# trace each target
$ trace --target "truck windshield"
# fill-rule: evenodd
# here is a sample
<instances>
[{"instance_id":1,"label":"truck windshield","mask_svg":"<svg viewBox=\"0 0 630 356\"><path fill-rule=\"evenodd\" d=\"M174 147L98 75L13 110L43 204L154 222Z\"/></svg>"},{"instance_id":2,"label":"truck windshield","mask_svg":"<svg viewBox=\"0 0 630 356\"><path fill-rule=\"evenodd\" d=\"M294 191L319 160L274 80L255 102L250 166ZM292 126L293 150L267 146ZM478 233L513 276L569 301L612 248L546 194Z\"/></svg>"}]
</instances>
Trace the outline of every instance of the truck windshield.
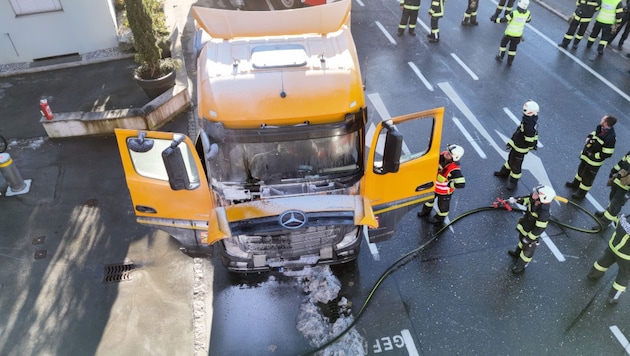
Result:
<instances>
[{"instance_id":1,"label":"truck windshield","mask_svg":"<svg viewBox=\"0 0 630 356\"><path fill-rule=\"evenodd\" d=\"M253 143L237 143L233 142L219 143L217 155L211 162L211 179L225 183L257 183L276 184L283 181L292 180L324 179L355 174L361 169L361 158L360 143L358 131L337 136L320 138L275 142Z\"/></svg>"}]
</instances>

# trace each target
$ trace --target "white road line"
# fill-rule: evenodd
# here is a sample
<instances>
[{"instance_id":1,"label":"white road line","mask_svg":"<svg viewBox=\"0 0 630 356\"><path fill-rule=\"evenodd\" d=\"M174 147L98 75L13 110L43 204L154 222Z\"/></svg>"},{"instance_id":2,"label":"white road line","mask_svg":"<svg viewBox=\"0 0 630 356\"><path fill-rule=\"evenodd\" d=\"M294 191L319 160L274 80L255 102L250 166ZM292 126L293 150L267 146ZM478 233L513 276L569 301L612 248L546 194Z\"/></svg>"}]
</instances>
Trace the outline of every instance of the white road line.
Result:
<instances>
[{"instance_id":1,"label":"white road line","mask_svg":"<svg viewBox=\"0 0 630 356\"><path fill-rule=\"evenodd\" d=\"M427 89L431 91L434 91L434 88L422 74L415 64L412 62L408 62L408 64L414 72L421 80Z\"/></svg>"},{"instance_id":2,"label":"white road line","mask_svg":"<svg viewBox=\"0 0 630 356\"><path fill-rule=\"evenodd\" d=\"M383 121L391 119L391 117L380 96L378 93L370 93L372 94L368 94L368 98L372 103L372 104Z\"/></svg>"},{"instance_id":3,"label":"white road line","mask_svg":"<svg viewBox=\"0 0 630 356\"><path fill-rule=\"evenodd\" d=\"M417 24L420 24L424 29L427 33L431 33L431 31L430 27L423 22L418 16L417 18Z\"/></svg>"},{"instance_id":4,"label":"white road line","mask_svg":"<svg viewBox=\"0 0 630 356\"><path fill-rule=\"evenodd\" d=\"M481 158L486 159L487 157L485 153L479 146L457 118L453 116L453 120L456 125L460 130L461 132L468 141L471 146L473 146L473 147Z\"/></svg>"},{"instance_id":5,"label":"white road line","mask_svg":"<svg viewBox=\"0 0 630 356\"><path fill-rule=\"evenodd\" d=\"M479 80L478 76L454 53L451 53L451 55L466 72L475 80Z\"/></svg>"},{"instance_id":6,"label":"white road line","mask_svg":"<svg viewBox=\"0 0 630 356\"><path fill-rule=\"evenodd\" d=\"M365 6L363 2L359 0L355 0L357 3L358 4L363 7Z\"/></svg>"},{"instance_id":7,"label":"white road line","mask_svg":"<svg viewBox=\"0 0 630 356\"><path fill-rule=\"evenodd\" d=\"M627 354L630 355L630 344L628 340L616 325L614 325L609 327L610 329L613 334L621 344Z\"/></svg>"},{"instance_id":8,"label":"white road line","mask_svg":"<svg viewBox=\"0 0 630 356\"><path fill-rule=\"evenodd\" d=\"M392 44L397 44L397 43L394 39L381 23L379 21L375 21L376 24L382 32L388 39Z\"/></svg>"},{"instance_id":9,"label":"white road line","mask_svg":"<svg viewBox=\"0 0 630 356\"><path fill-rule=\"evenodd\" d=\"M562 48L557 47L557 43L549 38L545 35L529 24L526 24L526 26L537 34L546 41L551 44L565 54L575 62L586 70L610 88L616 92L625 99L630 102L630 96L616 86L598 73L579 59L566 50Z\"/></svg>"},{"instance_id":10,"label":"white road line","mask_svg":"<svg viewBox=\"0 0 630 356\"><path fill-rule=\"evenodd\" d=\"M558 261L562 262L566 261L564 255L563 255L545 232L541 233L541 237L547 246L551 251Z\"/></svg>"},{"instance_id":11,"label":"white road line","mask_svg":"<svg viewBox=\"0 0 630 356\"><path fill-rule=\"evenodd\" d=\"M409 331L410 330L405 329L401 331L401 335L405 343L406 348L409 356L418 356L419 354L416 347L413 339Z\"/></svg>"}]
</instances>

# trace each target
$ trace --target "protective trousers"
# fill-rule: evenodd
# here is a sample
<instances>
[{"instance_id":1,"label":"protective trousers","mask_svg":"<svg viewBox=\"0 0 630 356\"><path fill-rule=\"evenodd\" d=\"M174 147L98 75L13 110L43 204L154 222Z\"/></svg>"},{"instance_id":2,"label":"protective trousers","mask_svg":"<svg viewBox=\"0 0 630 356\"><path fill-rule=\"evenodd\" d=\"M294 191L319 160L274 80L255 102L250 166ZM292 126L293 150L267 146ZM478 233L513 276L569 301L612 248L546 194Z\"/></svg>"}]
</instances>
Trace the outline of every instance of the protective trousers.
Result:
<instances>
[{"instance_id":1,"label":"protective trousers","mask_svg":"<svg viewBox=\"0 0 630 356\"><path fill-rule=\"evenodd\" d=\"M586 31L591 20L591 18L580 18L576 16L573 20L569 26L569 28L564 36L563 40L563 44L566 48L570 42L574 39L573 45L574 48L576 48L583 37ZM575 40L574 37L574 33L575 34ZM576 31L577 29L577 33L576 35Z\"/></svg>"},{"instance_id":2,"label":"protective trousers","mask_svg":"<svg viewBox=\"0 0 630 356\"><path fill-rule=\"evenodd\" d=\"M416 28L418 13L419 10L414 10L403 8L401 21L400 22L398 28L399 33L403 33L408 23L410 33L414 33Z\"/></svg>"},{"instance_id":3,"label":"protective trousers","mask_svg":"<svg viewBox=\"0 0 630 356\"><path fill-rule=\"evenodd\" d=\"M523 243L528 239L523 235L519 233L519 242L515 251L517 258L511 272L517 273L521 273L527 266L531 261L535 252L536 248L538 244L536 240L529 243Z\"/></svg>"},{"instance_id":4,"label":"protective trousers","mask_svg":"<svg viewBox=\"0 0 630 356\"><path fill-rule=\"evenodd\" d=\"M505 35L501 39L499 51L499 57L504 58L506 50L507 49L508 53L508 57L507 61L508 65L511 65L513 61L517 51L517 47L521 40L521 37L516 37ZM507 46L509 42L509 50ZM520 174L520 168L519 171Z\"/></svg>"},{"instance_id":5,"label":"protective trousers","mask_svg":"<svg viewBox=\"0 0 630 356\"><path fill-rule=\"evenodd\" d=\"M463 19L462 24L477 24L476 17L477 17L478 1L479 0L468 0L468 6L465 12Z\"/></svg>"},{"instance_id":6,"label":"protective trousers","mask_svg":"<svg viewBox=\"0 0 630 356\"><path fill-rule=\"evenodd\" d=\"M593 166L589 164L585 161L581 159L575 178L574 176L573 186L578 187L578 191L577 194L583 196L590 190L596 176L600 167L598 166Z\"/></svg>"},{"instance_id":7,"label":"protective trousers","mask_svg":"<svg viewBox=\"0 0 630 356\"><path fill-rule=\"evenodd\" d=\"M611 289L609 303L616 303L622 293L626 291L628 283L630 280L630 261L619 257L608 247L604 252L604 253L594 264L588 277L592 279L599 279L607 271L609 267L616 263L618 264L618 273Z\"/></svg>"},{"instance_id":8,"label":"protective trousers","mask_svg":"<svg viewBox=\"0 0 630 356\"><path fill-rule=\"evenodd\" d=\"M504 16L512 10L514 2L514 0L499 0L499 2L496 8L495 12L493 16L491 16L491 21L493 21L493 23L496 18L498 18L502 11L504 11L503 16ZM507 2L507 7L506 5Z\"/></svg>"},{"instance_id":9,"label":"protective trousers","mask_svg":"<svg viewBox=\"0 0 630 356\"><path fill-rule=\"evenodd\" d=\"M628 191L621 188L616 184L611 185L611 192L609 196L610 201L608 206L604 212L603 218L606 218L605 224L609 224L611 222L615 223L615 226L618 222L618 215L628 199Z\"/></svg>"},{"instance_id":10,"label":"protective trousers","mask_svg":"<svg viewBox=\"0 0 630 356\"><path fill-rule=\"evenodd\" d=\"M515 187L522 175L522 165L525 155L524 153L519 152L512 148L508 156L507 160L501 168L501 170L498 175L503 176L507 175L509 171L509 178L508 189L512 189Z\"/></svg>"},{"instance_id":11,"label":"protective trousers","mask_svg":"<svg viewBox=\"0 0 630 356\"><path fill-rule=\"evenodd\" d=\"M590 34L588 38L587 48L591 47L597 38L600 31L602 32L598 47L598 53L603 54L603 49L607 46L609 37L610 39L612 24L604 24L600 22L596 21Z\"/></svg>"},{"instance_id":12,"label":"protective trousers","mask_svg":"<svg viewBox=\"0 0 630 356\"><path fill-rule=\"evenodd\" d=\"M437 213L435 217L438 221L444 221L449 213L451 197L453 197L449 194L444 195L440 194L434 194L434 198L426 202L423 208L423 210L427 212L431 210L435 203L435 200L437 200Z\"/></svg>"}]
</instances>

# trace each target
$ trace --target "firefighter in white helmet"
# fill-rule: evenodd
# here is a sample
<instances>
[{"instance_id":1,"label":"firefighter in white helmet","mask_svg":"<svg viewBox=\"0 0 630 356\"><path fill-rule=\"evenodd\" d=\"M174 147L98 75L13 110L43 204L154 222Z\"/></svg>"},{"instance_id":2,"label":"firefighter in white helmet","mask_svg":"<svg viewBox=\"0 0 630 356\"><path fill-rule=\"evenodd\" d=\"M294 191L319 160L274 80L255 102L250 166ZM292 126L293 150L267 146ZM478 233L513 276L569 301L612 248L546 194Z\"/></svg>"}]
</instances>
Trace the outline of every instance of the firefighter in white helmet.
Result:
<instances>
[{"instance_id":1,"label":"firefighter in white helmet","mask_svg":"<svg viewBox=\"0 0 630 356\"><path fill-rule=\"evenodd\" d=\"M540 242L539 238L546 228L550 219L550 203L554 200L556 193L552 187L540 184L533 188L532 193L527 196L515 198L511 197L507 200L512 204L517 203L525 206L527 209L524 216L519 219L516 229L519 234L519 241L515 250L508 251L508 254L514 258L515 262L511 270L515 274L522 273L532 259L536 248Z\"/></svg>"},{"instance_id":2,"label":"firefighter in white helmet","mask_svg":"<svg viewBox=\"0 0 630 356\"><path fill-rule=\"evenodd\" d=\"M534 100L529 100L523 106L523 114L521 122L506 145L506 149L510 151L507 160L499 171L495 171L494 175L498 177L509 177L507 189L513 191L522 175L521 167L525 156L530 150L535 150L538 142L537 122L538 120L539 106Z\"/></svg>"},{"instance_id":3,"label":"firefighter in white helmet","mask_svg":"<svg viewBox=\"0 0 630 356\"><path fill-rule=\"evenodd\" d=\"M437 201L437 213L433 216L429 217L428 221L440 227L444 225L444 221L449 213L451 197L452 193L457 189L465 187L465 178L461 171L459 162L464 154L464 147L453 144L448 144L446 150L440 154L438 172L436 179L435 186L434 197L425 203L422 210L417 214L420 218L429 216L436 199Z\"/></svg>"}]
</instances>

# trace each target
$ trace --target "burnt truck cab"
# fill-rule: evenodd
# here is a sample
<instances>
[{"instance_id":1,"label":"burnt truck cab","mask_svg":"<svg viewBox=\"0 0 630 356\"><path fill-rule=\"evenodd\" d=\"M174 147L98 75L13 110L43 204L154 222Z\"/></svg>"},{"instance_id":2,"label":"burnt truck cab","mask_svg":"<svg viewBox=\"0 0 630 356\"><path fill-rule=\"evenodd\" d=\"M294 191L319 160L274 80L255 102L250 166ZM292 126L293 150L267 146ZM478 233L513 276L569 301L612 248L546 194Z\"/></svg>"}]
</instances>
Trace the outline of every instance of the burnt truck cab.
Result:
<instances>
[{"instance_id":1,"label":"burnt truck cab","mask_svg":"<svg viewBox=\"0 0 630 356\"><path fill-rule=\"evenodd\" d=\"M433 186L439 158L443 113L441 108L406 115L368 125L368 117L358 60L349 26L350 0L342 0L331 4L292 10L258 13L192 7L200 33L197 75L199 134L194 143L183 134L130 130L116 130L123 166L138 222L160 228L176 238L188 254L209 254L211 245L216 246L226 267L233 272L256 272L310 265L343 263L356 259L364 236L372 243L392 238L397 223L409 210L433 197Z\"/></svg>"}]
</instances>

